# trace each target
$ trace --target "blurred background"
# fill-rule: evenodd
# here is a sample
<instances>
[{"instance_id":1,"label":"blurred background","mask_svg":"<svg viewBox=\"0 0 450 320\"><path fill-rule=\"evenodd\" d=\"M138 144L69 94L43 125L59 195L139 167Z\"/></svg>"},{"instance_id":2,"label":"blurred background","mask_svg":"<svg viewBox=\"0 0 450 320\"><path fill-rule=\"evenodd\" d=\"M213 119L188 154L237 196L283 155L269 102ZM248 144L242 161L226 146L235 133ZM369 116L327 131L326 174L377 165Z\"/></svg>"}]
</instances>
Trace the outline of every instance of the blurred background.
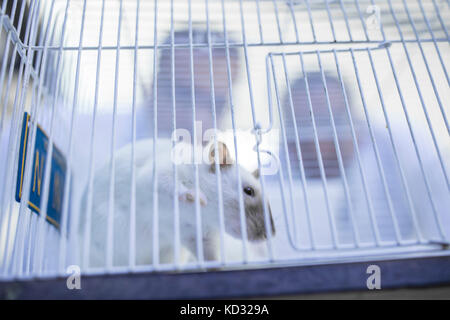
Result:
<instances>
[{"instance_id":1,"label":"blurred background","mask_svg":"<svg viewBox=\"0 0 450 320\"><path fill-rule=\"evenodd\" d=\"M266 244L254 245L250 259L264 263L272 254L276 262L291 261L304 263L367 256L382 246L381 253L414 251L431 242L447 242L450 234L448 170L450 165L450 141L446 121L450 95L447 71L450 58L448 39L449 6L446 1L371 1L129 1L69 1L38 1L34 3L35 39L27 32L31 6L28 1L1 2L4 13L17 12L9 19L19 32L23 53L30 48L32 71L26 91L22 91L25 58L17 53L13 33L2 27L0 38L2 57L0 75L1 123L0 190L3 211L0 242L6 261L14 246L7 244L6 230L10 228L9 238L13 239L19 221L7 212L17 212L18 206L10 197L15 165L13 156L18 137L13 130L22 117L21 111L35 111L36 121L48 132L52 130L55 144L71 159L69 246L76 246L76 227L82 194L87 184L91 162L95 171L109 159L112 148L118 149L136 139L153 138L156 130L158 138L169 138L176 126L192 133L195 121L200 121L199 140L215 123L222 139L234 147L233 132L237 133L237 157L240 164L250 170L257 168L256 140L253 130L257 124L264 130L260 146L263 165L275 160L279 171L263 177L278 232L271 253ZM242 261L242 243L229 237L225 246L229 263ZM58 231L48 226L48 253L59 248ZM26 216L27 240L30 245L37 218ZM49 254L46 263L50 269L56 258ZM68 253L68 260L76 262L78 256ZM23 100L16 98L16 93L23 93ZM70 150L70 132L73 137Z\"/></svg>"}]
</instances>

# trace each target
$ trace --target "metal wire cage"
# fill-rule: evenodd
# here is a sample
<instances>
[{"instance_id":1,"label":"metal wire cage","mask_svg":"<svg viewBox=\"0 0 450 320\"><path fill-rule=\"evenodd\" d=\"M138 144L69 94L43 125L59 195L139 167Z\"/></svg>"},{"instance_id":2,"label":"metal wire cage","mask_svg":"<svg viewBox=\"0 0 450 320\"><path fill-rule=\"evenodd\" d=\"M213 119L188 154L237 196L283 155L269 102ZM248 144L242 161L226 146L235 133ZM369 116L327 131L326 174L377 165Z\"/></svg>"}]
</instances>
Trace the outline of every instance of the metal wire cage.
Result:
<instances>
[{"instance_id":1,"label":"metal wire cage","mask_svg":"<svg viewBox=\"0 0 450 320\"><path fill-rule=\"evenodd\" d=\"M3 47L0 74L0 161L0 277L5 280L65 275L68 265L79 265L83 274L246 268L368 260L383 257L447 255L450 232L450 193L449 185L450 145L448 120L449 80L447 71L450 53L448 32L449 2L444 0L317 1L313 0L183 0L161 1L14 0L1 2L0 37ZM193 211L194 249L184 259L183 216L186 211L178 182L177 164L169 177L157 173L169 160L163 153L161 143L171 148L174 129L184 129L202 148L207 141L204 129L212 129L213 150L219 151L218 141L225 142L232 157L240 166L236 173L236 193L231 199L224 180L229 177L217 165L208 185L202 184L198 163L191 166L194 177L189 183ZM248 234L248 203L239 170L250 171L259 168L262 205L258 213L266 240L255 244ZM212 257L203 250L209 246L207 214L217 215L217 244ZM143 156L140 141L154 141L151 153ZM240 237L229 236L228 225L238 223ZM211 194L212 190L218 196L203 204L202 193ZM238 207L239 217L229 218L226 212ZM172 217L170 229L160 224L167 216ZM147 163L150 175L139 169L140 161ZM269 232L272 213L276 234ZM165 238L171 238L170 250L164 247ZM162 258L167 250L172 252L168 261ZM103 219L96 218L100 211L107 213ZM131 151L122 159L124 147Z\"/></svg>"}]
</instances>

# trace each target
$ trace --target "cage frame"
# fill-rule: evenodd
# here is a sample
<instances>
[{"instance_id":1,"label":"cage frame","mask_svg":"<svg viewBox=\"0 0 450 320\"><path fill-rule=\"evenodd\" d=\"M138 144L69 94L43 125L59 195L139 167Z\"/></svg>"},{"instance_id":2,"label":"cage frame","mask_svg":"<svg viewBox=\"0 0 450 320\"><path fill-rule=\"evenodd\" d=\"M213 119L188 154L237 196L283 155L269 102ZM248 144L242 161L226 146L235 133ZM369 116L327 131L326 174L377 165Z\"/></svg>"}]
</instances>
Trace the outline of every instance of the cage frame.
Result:
<instances>
[{"instance_id":1,"label":"cage frame","mask_svg":"<svg viewBox=\"0 0 450 320\"><path fill-rule=\"evenodd\" d=\"M429 24L428 19L424 12L423 14L429 31L430 37L426 39L420 38L418 33L410 16L408 11L408 17L413 27L416 39L404 39L403 35L400 28L398 26L398 21L396 19L397 26L400 32L400 39L395 39L391 40L386 38L384 33L382 30L383 37L382 41L376 40L369 40L369 37L367 35L367 30L363 27L366 34L366 40L356 40L352 39L352 37L349 26L347 26L348 33L350 37L350 41L337 41L333 30L334 41L321 41L303 42L298 39L298 35L297 24L296 27L296 33L297 41L293 42L284 42L282 39L282 35L280 30L280 42L272 43L263 41L262 30L261 33L261 43L247 43L245 30L244 15L241 10L241 22L243 34L243 38L242 43L235 43L231 44L226 41L223 43L218 43L212 44L210 40L206 43L201 44L197 45L193 43L191 38L189 44L177 44L173 43L169 44L157 44L157 28L155 28L154 33L155 44L151 45L138 45L137 41L138 37L138 32L136 31L136 42L134 46L127 46L129 45L121 46L120 43L120 31L118 33L117 39L118 43L117 46L104 46L100 44L99 46L82 46L82 37L83 31L81 34L80 44L78 47L72 46L64 46L61 39L61 44L58 48L57 46L28 45L23 42L17 34L17 30L12 24L9 17L4 13L4 8L2 8L2 13L0 17L2 25L8 33L9 36L11 33L12 40L15 45L14 49L21 58L21 59L26 61L24 66L25 68L24 73L25 81L23 85L21 98L20 96L19 101L19 105L23 106L24 102L22 100L24 99L25 91L24 91L28 85L28 77L36 81L42 81L43 79L38 76L39 73L34 69L33 62L33 54L39 54L44 51L44 58L47 51L57 51L60 53L63 51L77 51L79 54L85 50L97 50L100 55L103 50L116 50L117 54L116 65L116 70L118 69L119 61L119 52L122 50L134 50L135 54L138 50L143 49L149 49L153 50L164 49L169 49L173 50L178 47L183 48L189 48L191 52L191 66L192 64L192 56L193 58L192 49L197 48L203 47L208 49L210 54L213 48L227 48L236 46L243 49L245 53L245 57L247 73L247 78L249 86L250 99L252 99L252 94L250 74L249 70L248 61L248 56L247 52L248 48L262 46L274 46L278 45L289 46L301 45L308 46L316 46L327 45L335 43L339 45L356 45L361 44L374 46L361 49L353 49L351 46L350 49L342 49L343 50L351 50L353 53L353 50L367 50L370 57L370 50L381 48L385 50L389 53L389 49L390 45L395 44L403 45L405 51L407 52L406 44L411 43L418 44L425 62L426 64L426 60L423 52L422 43L432 43L434 44L444 70L448 81L448 76L440 53L438 48L437 43L446 43L450 40L443 38L436 38ZM441 242L431 241L432 248L435 245L439 254L440 255L445 256L449 254L448 250L448 242ZM311 267L303 267L299 266L297 267L290 267L280 268L280 272L284 271L291 272L294 276L297 272L301 273ZM437 258L427 258L421 259L417 257L418 260L421 260L421 264L426 268L429 266L436 265L435 262ZM60 257L61 261L60 262L62 266L59 271L51 275L51 277L60 276L64 273L64 261ZM258 132L256 133L262 134L271 128L260 128L256 122L254 124L254 129ZM445 110L442 102L440 101L438 103L445 121L448 130L448 123L445 116ZM427 70L431 80L433 88L439 100L439 95L438 95L435 87L433 78L427 64ZM425 283L429 281L428 283L433 283L433 279L426 277L422 277L423 282L418 281L418 284ZM50 166L48 161L47 163L45 175L47 182L50 172ZM431 249L432 252L426 253L421 253L421 257L433 256L437 253ZM278 19L278 15L276 1L273 1L275 12L277 16L277 20L278 28L280 28L280 24ZM392 280L393 285L404 285L408 281L404 280L397 282ZM328 2L326 2L327 6L327 11L329 15L331 28L334 30L332 20L328 6ZM282 54L284 58L285 52L280 53L274 52L269 55L267 59L271 59L275 55ZM232 274L236 275L240 272L246 273L251 271L225 271L232 275ZM405 266L409 266L414 263L414 260L410 260L406 261L400 260L405 263ZM141 269L132 267L134 273L136 270L137 272L148 271L148 269ZM66 243L63 236L61 252L64 252ZM214 267L216 264L211 264L203 263L201 267ZM36 276L32 274L28 276L20 277L22 279L32 279ZM28 200L24 197L21 207L24 211L27 205L23 205ZM445 24L442 19L439 13L438 14L439 19L443 27L446 32ZM156 70L156 62L157 56L155 53L154 57L153 62L154 69ZM414 69L410 60L408 56L409 65L412 72L414 72ZM127 272L131 271L127 268L122 270L118 270L118 273ZM366 262L355 262L354 265L362 266ZM442 261L448 264L448 258L442 257L440 261ZM442 279L444 281L449 281L449 278L443 274ZM41 221L40 225L43 229L45 217L39 221ZM336 267L332 265L328 265L326 261L322 263L328 266L332 269ZM280 293L279 289L276 289L270 293L275 294ZM75 112L76 101L74 98L73 105L73 112ZM48 184L46 189L44 186L44 195L48 194ZM69 6L69 0L67 2L65 18L67 18L67 9ZM33 18L31 24L32 25L37 23L37 19ZM114 148L112 148L111 158L114 159ZM63 224L67 223L64 219L66 218L67 214L63 215ZM77 66L77 75L79 71L79 65L80 63L78 59ZM425 105L422 98L421 99L424 110L426 110ZM36 36L35 32L31 32L30 37ZM300 51L300 55L308 53L306 51ZM214 90L211 90L212 100L214 97ZM91 272L93 278L95 277L96 271ZM117 74L116 72L115 86L117 87ZM45 277L38 271L38 277ZM37 121L34 124L34 131L36 131ZM339 264L341 267L344 266L348 267L351 265ZM321 49L316 49L317 53L320 55ZM334 54L341 49L339 49L333 49ZM342 279L337 281L337 283L341 283L345 281ZM346 288L359 288L352 286L354 285L350 285ZM257 292L253 291L249 289L251 294L256 294ZM157 246L158 242L156 240L152 245ZM197 251L202 252L201 244ZM386 0L390 3L389 4L392 11L393 12L390 0ZM210 75L212 71L212 66L210 62ZM50 138L50 145L52 149L52 138ZM442 163L442 156L439 153L439 158L441 159L441 165ZM191 78L193 78L193 72L191 67ZM141 273L138 277L146 275L145 273ZM197 218L199 219L200 212L197 212ZM15 277L11 278L7 278L7 280L14 280ZM329 290L332 287L327 287L323 290ZM192 24L190 19L190 28L192 31ZM157 72L154 72L154 80L155 80L156 76ZM198 177L197 175L196 183L198 188ZM164 267L156 270L164 271ZM181 274L176 275L181 278L184 276ZM343 6L344 2L340 0L340 4ZM84 5L83 14L84 15L86 9ZM112 173L114 170L114 161L112 167ZM31 165L29 163L28 167L29 173ZM436 5L435 0L432 0L435 7ZM157 297L156 291L153 294L156 294L152 297ZM242 5L243 1L240 1L242 11ZM26 176L30 177L32 175L30 173ZM44 207L48 206L44 201ZM130 261L132 261L134 257L130 257ZM156 94L154 97L155 101L157 99ZM157 18L157 15L155 15L155 23ZM193 108L195 115L195 104ZM69 156L71 149L69 145ZM40 259L42 259L43 251L41 256L40 254ZM233 294L237 294L239 292L235 292L234 293L232 289ZM139 4L137 7L137 12L139 9ZM52 137L52 133L50 131L50 137ZM112 145L114 145L114 141L111 141ZM243 219L242 216L242 209L241 212L241 219ZM317 267L318 271L322 267ZM233 276L230 276L229 280L233 278ZM156 80L154 82L153 82L156 87ZM308 291L310 289L305 289L305 292ZM115 90L115 95L117 94L117 90ZM449 179L445 176L447 180L447 184ZM114 117L112 122L115 123ZM242 207L242 200L240 200L241 205ZM208 0L206 0L206 4L207 6ZM345 11L343 8L343 12L345 15ZM432 127L428 121L430 128ZM435 148L438 150L438 154L439 152L439 148ZM186 275L186 279L190 276ZM419 1L420 6L422 1ZM120 30L120 22L119 23L119 30ZM208 27L210 22L207 22ZM58 64L57 70L59 67L59 61ZM214 87L214 82L211 86ZM69 184L68 183L66 187L67 189ZM75 93L77 89L75 86ZM117 95L115 100L117 102ZM52 151L50 148L50 155ZM198 199L197 201L197 208L198 206ZM109 251L113 249L110 247ZM382 265L383 263L381 260L380 262ZM215 275L212 273L211 277ZM253 286L250 284L249 288ZM113 107L116 108L117 104ZM204 278L210 277L209 275ZM256 3L260 3L257 0ZM305 2L309 4L309 1ZM421 5L422 13L423 9ZM291 54L297 54L296 52ZM43 87L42 90L46 90ZM41 95L38 93L38 97ZM133 101L133 107L135 102ZM195 130L194 132L194 138L195 136ZM444 170L444 176L445 174L445 168ZM26 179L25 182L29 182ZM199 240L198 243L202 243ZM244 242L244 248L245 246L245 240ZM401 266L402 262L399 262ZM311 268L315 268L312 265ZM195 295L193 292L193 298ZM45 195L43 198L46 199ZM189 5L191 2L189 0ZM189 12L191 15L191 10ZM293 19L295 20L295 15ZM139 3L139 0L136 2ZM83 2L86 4L86 1ZM225 14L223 17L225 18ZM120 17L119 21L121 21ZM364 22L363 26L365 26ZM136 30L138 30L137 26ZM61 257L63 256L61 253ZM430 261L428 265L428 261ZM136 69L136 62L135 67ZM267 213L266 218L267 220ZM290 289L286 290L289 291ZM405 2L405 0L402 1ZM122 1L119 2L122 3ZM157 3L157 1L154 2ZM102 17L103 20L103 14ZM33 27L30 28L33 29ZM210 78L213 79L213 77ZM133 80L136 81L136 79ZM232 93L229 94L232 95ZM154 127L157 128L157 126ZM64 205L67 206L67 204ZM245 228L244 231L245 234Z\"/></svg>"}]
</instances>

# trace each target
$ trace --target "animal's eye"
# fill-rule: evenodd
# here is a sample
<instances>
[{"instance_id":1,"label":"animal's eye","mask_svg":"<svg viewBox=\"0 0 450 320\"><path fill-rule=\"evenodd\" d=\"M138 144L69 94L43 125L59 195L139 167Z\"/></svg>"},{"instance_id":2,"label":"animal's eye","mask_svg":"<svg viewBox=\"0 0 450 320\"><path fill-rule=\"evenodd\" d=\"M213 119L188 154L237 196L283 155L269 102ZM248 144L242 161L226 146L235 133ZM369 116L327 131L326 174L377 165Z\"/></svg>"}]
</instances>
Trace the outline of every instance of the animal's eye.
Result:
<instances>
[{"instance_id":1,"label":"animal's eye","mask_svg":"<svg viewBox=\"0 0 450 320\"><path fill-rule=\"evenodd\" d=\"M246 194L253 197L254 195L254 189L251 187L244 187L244 189L243 189Z\"/></svg>"}]
</instances>

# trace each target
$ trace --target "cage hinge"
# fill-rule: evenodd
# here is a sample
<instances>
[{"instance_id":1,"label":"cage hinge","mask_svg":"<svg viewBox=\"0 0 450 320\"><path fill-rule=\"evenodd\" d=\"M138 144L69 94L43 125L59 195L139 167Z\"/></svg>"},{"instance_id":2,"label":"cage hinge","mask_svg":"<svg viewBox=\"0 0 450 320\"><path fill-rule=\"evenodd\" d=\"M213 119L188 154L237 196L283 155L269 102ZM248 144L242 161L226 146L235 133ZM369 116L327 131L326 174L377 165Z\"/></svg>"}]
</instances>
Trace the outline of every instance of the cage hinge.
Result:
<instances>
[{"instance_id":1,"label":"cage hinge","mask_svg":"<svg viewBox=\"0 0 450 320\"><path fill-rule=\"evenodd\" d=\"M378 48L387 48L391 47L392 43L393 42L387 41L383 41L378 44Z\"/></svg>"}]
</instances>

